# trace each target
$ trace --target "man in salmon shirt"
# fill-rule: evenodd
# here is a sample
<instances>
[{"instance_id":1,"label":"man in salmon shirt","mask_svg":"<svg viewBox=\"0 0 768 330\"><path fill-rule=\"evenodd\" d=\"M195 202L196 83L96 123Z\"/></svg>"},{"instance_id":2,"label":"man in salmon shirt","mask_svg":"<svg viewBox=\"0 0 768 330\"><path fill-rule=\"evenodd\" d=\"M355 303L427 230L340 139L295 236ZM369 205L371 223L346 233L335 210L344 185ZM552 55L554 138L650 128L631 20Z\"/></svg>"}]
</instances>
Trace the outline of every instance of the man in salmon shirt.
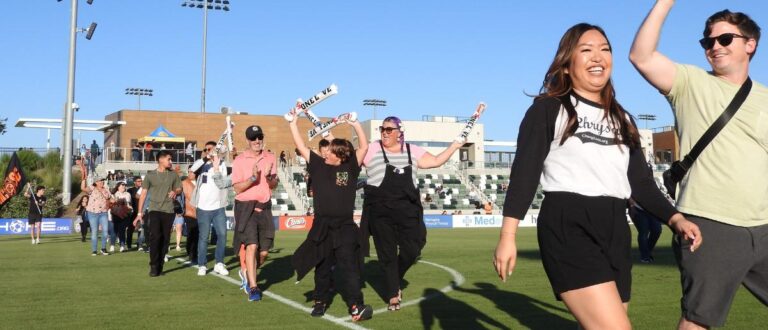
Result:
<instances>
[{"instance_id":1,"label":"man in salmon shirt","mask_svg":"<svg viewBox=\"0 0 768 330\"><path fill-rule=\"evenodd\" d=\"M243 289L247 291L250 301L261 301L262 294L256 283L256 269L266 261L269 249L273 246L275 230L271 209L271 190L278 185L276 157L265 149L263 129L256 125L252 125L246 129L247 149L234 160L231 178L236 195L234 211L235 221L235 230L233 244L235 250L240 250L240 261L241 265L240 276L243 283ZM260 252L256 261L256 251Z\"/></svg>"}]
</instances>

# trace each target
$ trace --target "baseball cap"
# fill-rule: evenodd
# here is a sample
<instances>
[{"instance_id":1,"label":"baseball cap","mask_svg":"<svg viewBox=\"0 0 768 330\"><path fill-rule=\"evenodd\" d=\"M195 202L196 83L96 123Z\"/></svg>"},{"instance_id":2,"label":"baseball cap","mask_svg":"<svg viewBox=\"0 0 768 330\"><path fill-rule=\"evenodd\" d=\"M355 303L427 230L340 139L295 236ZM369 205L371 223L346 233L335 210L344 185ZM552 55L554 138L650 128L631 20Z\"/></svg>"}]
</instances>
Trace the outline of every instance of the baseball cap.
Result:
<instances>
[{"instance_id":1,"label":"baseball cap","mask_svg":"<svg viewBox=\"0 0 768 330\"><path fill-rule=\"evenodd\" d=\"M93 177L93 181L94 183L100 181L105 181L106 179L106 178L97 174L94 174Z\"/></svg>"},{"instance_id":2,"label":"baseball cap","mask_svg":"<svg viewBox=\"0 0 768 330\"><path fill-rule=\"evenodd\" d=\"M246 132L246 137L249 141L253 141L259 138L263 139L264 135L263 131L260 126L256 125L252 125L246 129L245 134Z\"/></svg>"}]
</instances>

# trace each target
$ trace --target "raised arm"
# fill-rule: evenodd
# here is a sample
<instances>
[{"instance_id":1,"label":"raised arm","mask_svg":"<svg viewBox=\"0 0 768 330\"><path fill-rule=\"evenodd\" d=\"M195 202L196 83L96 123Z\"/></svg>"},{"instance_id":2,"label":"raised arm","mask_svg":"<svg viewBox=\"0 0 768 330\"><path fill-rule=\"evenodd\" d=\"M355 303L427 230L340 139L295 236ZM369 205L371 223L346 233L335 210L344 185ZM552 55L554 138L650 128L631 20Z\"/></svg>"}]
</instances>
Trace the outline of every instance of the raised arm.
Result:
<instances>
[{"instance_id":1,"label":"raised arm","mask_svg":"<svg viewBox=\"0 0 768 330\"><path fill-rule=\"evenodd\" d=\"M418 164L418 168L422 169L426 169L438 167L444 164L450 158L453 153L461 147L464 143L455 141L450 145L443 151L436 156L431 154L427 152L419 159Z\"/></svg>"},{"instance_id":2,"label":"raised arm","mask_svg":"<svg viewBox=\"0 0 768 330\"><path fill-rule=\"evenodd\" d=\"M361 166L363 162L369 146L368 140L362 127L358 121L354 121L349 124L353 127L358 138L358 147L356 151L356 157L358 161L358 166Z\"/></svg>"},{"instance_id":3,"label":"raised arm","mask_svg":"<svg viewBox=\"0 0 768 330\"><path fill-rule=\"evenodd\" d=\"M646 18L636 34L635 39L631 48L629 59L642 76L652 85L665 95L669 93L673 85L676 73L676 68L675 63L658 51L657 48L662 26L674 4L674 0L658 0Z\"/></svg>"},{"instance_id":4,"label":"raised arm","mask_svg":"<svg viewBox=\"0 0 768 330\"><path fill-rule=\"evenodd\" d=\"M295 145L300 154L305 160L309 161L309 157L311 151L306 145L298 130L297 124L297 120L295 119L289 123L291 134Z\"/></svg>"}]
</instances>

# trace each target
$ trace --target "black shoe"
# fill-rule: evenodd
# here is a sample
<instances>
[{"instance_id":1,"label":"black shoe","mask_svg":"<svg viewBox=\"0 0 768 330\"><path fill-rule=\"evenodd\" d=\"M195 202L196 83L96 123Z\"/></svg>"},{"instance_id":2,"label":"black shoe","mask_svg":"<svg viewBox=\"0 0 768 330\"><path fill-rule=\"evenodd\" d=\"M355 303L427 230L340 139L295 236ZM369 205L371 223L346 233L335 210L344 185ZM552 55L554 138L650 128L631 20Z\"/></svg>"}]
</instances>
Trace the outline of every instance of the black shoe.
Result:
<instances>
[{"instance_id":1,"label":"black shoe","mask_svg":"<svg viewBox=\"0 0 768 330\"><path fill-rule=\"evenodd\" d=\"M357 322L367 320L372 318L373 312L373 308L369 305L354 305L349 309L349 313L351 317L353 322Z\"/></svg>"},{"instance_id":2,"label":"black shoe","mask_svg":"<svg viewBox=\"0 0 768 330\"><path fill-rule=\"evenodd\" d=\"M327 306L324 302L316 301L311 312L311 316L316 317L320 317L324 315L326 310Z\"/></svg>"},{"instance_id":3,"label":"black shoe","mask_svg":"<svg viewBox=\"0 0 768 330\"><path fill-rule=\"evenodd\" d=\"M161 269L160 269L156 267L151 267L149 272L149 276L152 277L156 277L161 275L162 273Z\"/></svg>"}]
</instances>

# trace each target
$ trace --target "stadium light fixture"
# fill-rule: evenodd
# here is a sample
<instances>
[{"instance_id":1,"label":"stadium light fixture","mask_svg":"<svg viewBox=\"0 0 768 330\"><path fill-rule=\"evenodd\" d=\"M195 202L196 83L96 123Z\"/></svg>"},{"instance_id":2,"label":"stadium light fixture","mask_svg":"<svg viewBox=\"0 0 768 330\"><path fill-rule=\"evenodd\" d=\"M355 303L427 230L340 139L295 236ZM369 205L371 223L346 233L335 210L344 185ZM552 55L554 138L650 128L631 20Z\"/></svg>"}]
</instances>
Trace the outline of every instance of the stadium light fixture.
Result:
<instances>
[{"instance_id":1,"label":"stadium light fixture","mask_svg":"<svg viewBox=\"0 0 768 330\"><path fill-rule=\"evenodd\" d=\"M205 114L206 106L206 67L207 45L207 22L208 10L216 10L229 11L229 1L224 0L221 5L214 5L214 0L187 0L181 3L181 7L198 8L203 9L203 42L202 67L201 108L201 112Z\"/></svg>"},{"instance_id":2,"label":"stadium light fixture","mask_svg":"<svg viewBox=\"0 0 768 330\"><path fill-rule=\"evenodd\" d=\"M387 106L387 102L386 100L376 99L367 99L363 100L363 105L366 106L372 106L373 108L373 118L375 121L376 117L376 110L379 106L383 107Z\"/></svg>"},{"instance_id":3,"label":"stadium light fixture","mask_svg":"<svg viewBox=\"0 0 768 330\"><path fill-rule=\"evenodd\" d=\"M81 29L77 28L77 21L78 7L77 0L71 0L70 23L69 32L69 51L68 68L67 91L64 109L62 136L62 151L61 155L63 162L62 170L63 174L62 187L62 201L63 205L69 205L71 198L71 185L73 146L72 140L73 136L74 104L74 99L76 51L76 38L78 32L87 32L86 39L91 40L96 27L96 23L92 23L88 29ZM94 0L87 0L86 3L91 6Z\"/></svg>"},{"instance_id":4,"label":"stadium light fixture","mask_svg":"<svg viewBox=\"0 0 768 330\"><path fill-rule=\"evenodd\" d=\"M656 120L656 116L651 114L639 114L638 117L639 120L641 120L645 121L645 127L647 130L648 121L654 121Z\"/></svg>"},{"instance_id":5,"label":"stadium light fixture","mask_svg":"<svg viewBox=\"0 0 768 330\"><path fill-rule=\"evenodd\" d=\"M153 96L153 89L137 88L126 88L125 90L125 94L128 95L133 95L137 96L138 100L138 109L136 110L141 110L141 96Z\"/></svg>"}]
</instances>

